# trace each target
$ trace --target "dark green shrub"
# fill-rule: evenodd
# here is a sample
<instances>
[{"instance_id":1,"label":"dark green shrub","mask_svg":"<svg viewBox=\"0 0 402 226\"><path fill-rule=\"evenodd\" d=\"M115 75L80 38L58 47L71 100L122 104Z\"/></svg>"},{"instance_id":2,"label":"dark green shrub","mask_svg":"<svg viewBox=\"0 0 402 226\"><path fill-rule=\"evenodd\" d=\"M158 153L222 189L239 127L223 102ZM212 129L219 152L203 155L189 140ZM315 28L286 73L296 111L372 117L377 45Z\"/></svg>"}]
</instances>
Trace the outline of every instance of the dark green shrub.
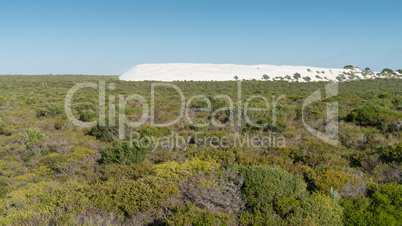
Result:
<instances>
[{"instance_id":1,"label":"dark green shrub","mask_svg":"<svg viewBox=\"0 0 402 226\"><path fill-rule=\"evenodd\" d=\"M353 70L354 68L354 66L352 65L348 65L344 66L344 69L348 69Z\"/></svg>"},{"instance_id":2,"label":"dark green shrub","mask_svg":"<svg viewBox=\"0 0 402 226\"><path fill-rule=\"evenodd\" d=\"M109 126L107 121L106 123L106 126L100 126L99 123L95 126L91 127L86 133L88 135L93 136L102 141L107 142L111 142L119 138L119 130L118 126Z\"/></svg>"},{"instance_id":3,"label":"dark green shrub","mask_svg":"<svg viewBox=\"0 0 402 226\"><path fill-rule=\"evenodd\" d=\"M265 205L268 203L284 198L296 198L298 199L307 195L306 184L301 177L295 177L288 173L284 171L277 169L272 169L267 167L259 166L251 166L247 167L240 167L239 170L241 175L245 178L244 185L242 190L247 199L247 205L251 207L261 205Z\"/></svg>"},{"instance_id":4,"label":"dark green shrub","mask_svg":"<svg viewBox=\"0 0 402 226\"><path fill-rule=\"evenodd\" d=\"M88 111L83 111L80 115L79 121L80 120L84 122L89 122L93 119L92 118L96 116L96 113L90 110L86 110Z\"/></svg>"},{"instance_id":5,"label":"dark green shrub","mask_svg":"<svg viewBox=\"0 0 402 226\"><path fill-rule=\"evenodd\" d=\"M391 94L387 93L381 93L377 96L381 99L387 99L391 98Z\"/></svg>"},{"instance_id":6,"label":"dark green shrub","mask_svg":"<svg viewBox=\"0 0 402 226\"><path fill-rule=\"evenodd\" d=\"M402 106L402 97L398 97L400 98L396 98L391 101L394 106L397 107Z\"/></svg>"},{"instance_id":7,"label":"dark green shrub","mask_svg":"<svg viewBox=\"0 0 402 226\"><path fill-rule=\"evenodd\" d=\"M279 119L276 123L274 128L275 132L280 133L281 133L287 130L288 126L287 124L280 120Z\"/></svg>"},{"instance_id":8,"label":"dark green shrub","mask_svg":"<svg viewBox=\"0 0 402 226\"><path fill-rule=\"evenodd\" d=\"M285 198L281 199L276 202L275 203L275 208L278 213L282 218L289 214L295 207L299 206L299 201L294 198Z\"/></svg>"},{"instance_id":9,"label":"dark green shrub","mask_svg":"<svg viewBox=\"0 0 402 226\"><path fill-rule=\"evenodd\" d=\"M300 205L294 208L294 214L290 215L288 221L288 225L342 225L343 212L342 207L335 202L331 197L316 193L307 198L300 200Z\"/></svg>"},{"instance_id":10,"label":"dark green shrub","mask_svg":"<svg viewBox=\"0 0 402 226\"><path fill-rule=\"evenodd\" d=\"M345 78L342 76L337 76L336 79L340 82L342 82Z\"/></svg>"},{"instance_id":11,"label":"dark green shrub","mask_svg":"<svg viewBox=\"0 0 402 226\"><path fill-rule=\"evenodd\" d=\"M59 119L59 121L58 119L54 125L54 128L57 130L59 130L63 128L63 126L65 126L68 122L68 121L63 119Z\"/></svg>"},{"instance_id":12,"label":"dark green shrub","mask_svg":"<svg viewBox=\"0 0 402 226\"><path fill-rule=\"evenodd\" d=\"M382 161L391 163L392 162L401 163L402 161L402 142L400 142L398 143L390 146L379 148L377 151L378 154L380 154L380 158Z\"/></svg>"},{"instance_id":13,"label":"dark green shrub","mask_svg":"<svg viewBox=\"0 0 402 226\"><path fill-rule=\"evenodd\" d=\"M251 212L244 212L240 218L241 224L301 225L342 225L342 209L331 197L319 194L309 195L306 189L306 184L301 177L295 177L284 171L260 166L240 167L240 172L245 176L245 180L243 188L243 193L247 199L247 205L251 208Z\"/></svg>"},{"instance_id":14,"label":"dark green shrub","mask_svg":"<svg viewBox=\"0 0 402 226\"><path fill-rule=\"evenodd\" d=\"M109 149L105 149L101 151L101 155L102 157L101 162L105 164L116 163L125 165L136 164L140 163L144 160L146 156L147 148L139 146L139 145L125 141L118 141L118 140L113 142L113 148Z\"/></svg>"},{"instance_id":15,"label":"dark green shrub","mask_svg":"<svg viewBox=\"0 0 402 226\"><path fill-rule=\"evenodd\" d=\"M363 125L377 125L379 122L379 110L377 107L367 106L369 107L364 107L353 110L351 113L347 115L346 120L346 121L353 122Z\"/></svg>"},{"instance_id":16,"label":"dark green shrub","mask_svg":"<svg viewBox=\"0 0 402 226\"><path fill-rule=\"evenodd\" d=\"M61 114L64 112L64 107L63 109L62 105L56 104L47 104L42 107L37 109L36 110L36 115L38 118L41 117L51 118Z\"/></svg>"},{"instance_id":17,"label":"dark green shrub","mask_svg":"<svg viewBox=\"0 0 402 226\"><path fill-rule=\"evenodd\" d=\"M344 223L348 225L393 225L398 226L402 224L402 213L401 209L402 203L402 185L395 183L388 183L390 184L376 185L372 185L369 190L368 197L361 196L353 200L344 200L340 202L345 209L344 214Z\"/></svg>"},{"instance_id":18,"label":"dark green shrub","mask_svg":"<svg viewBox=\"0 0 402 226\"><path fill-rule=\"evenodd\" d=\"M383 108L372 106L365 106L365 107L354 109L351 113L346 116L346 121L350 122L354 122L360 125L371 126L376 126L384 131L391 131L395 130L395 125L398 119L402 118L402 114L397 112L390 111Z\"/></svg>"},{"instance_id":19,"label":"dark green shrub","mask_svg":"<svg viewBox=\"0 0 402 226\"><path fill-rule=\"evenodd\" d=\"M301 119L303 114L302 111L302 109L298 108L296 109L295 110L296 114L296 118L299 119Z\"/></svg>"}]
</instances>

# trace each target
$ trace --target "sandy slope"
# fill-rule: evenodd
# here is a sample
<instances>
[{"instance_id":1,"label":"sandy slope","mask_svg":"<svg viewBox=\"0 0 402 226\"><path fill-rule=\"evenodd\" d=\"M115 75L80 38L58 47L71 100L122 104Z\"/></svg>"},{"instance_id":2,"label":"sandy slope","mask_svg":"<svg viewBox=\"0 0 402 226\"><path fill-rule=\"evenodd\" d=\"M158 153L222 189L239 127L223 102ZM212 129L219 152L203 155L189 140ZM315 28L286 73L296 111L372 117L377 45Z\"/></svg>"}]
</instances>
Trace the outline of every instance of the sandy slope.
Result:
<instances>
[{"instance_id":1,"label":"sandy slope","mask_svg":"<svg viewBox=\"0 0 402 226\"><path fill-rule=\"evenodd\" d=\"M136 66L124 74L120 76L120 80L131 81L142 81L146 80L167 81L183 80L204 81L209 81L214 80L218 81L233 80L236 75L240 80L245 79L247 80L252 79L262 80L264 74L268 75L271 80L276 77L280 78L289 75L293 80L293 75L298 72L301 76L300 81L305 81L302 77L310 77L311 81L330 80L336 80L336 77L344 73L354 72L353 73L359 74L363 71L357 68L353 70L322 68L299 66L286 66L264 65L245 65L223 64L203 64L181 63L172 63L168 64L144 64ZM317 79L316 75L322 77Z\"/></svg>"}]
</instances>

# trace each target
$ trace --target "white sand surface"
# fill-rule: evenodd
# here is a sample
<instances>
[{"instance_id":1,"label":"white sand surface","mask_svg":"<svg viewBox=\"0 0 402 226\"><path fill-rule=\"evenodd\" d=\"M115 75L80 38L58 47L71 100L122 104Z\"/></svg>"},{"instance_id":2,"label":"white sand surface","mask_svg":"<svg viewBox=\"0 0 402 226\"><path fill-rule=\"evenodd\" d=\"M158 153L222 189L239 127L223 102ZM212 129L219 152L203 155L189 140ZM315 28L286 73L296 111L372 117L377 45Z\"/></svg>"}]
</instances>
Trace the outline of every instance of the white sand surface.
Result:
<instances>
[{"instance_id":1,"label":"white sand surface","mask_svg":"<svg viewBox=\"0 0 402 226\"><path fill-rule=\"evenodd\" d=\"M360 77L362 77L362 70L358 68L352 69L322 68L303 66L286 66L264 65L246 65L224 64L205 64L183 63L168 63L166 64L145 64L137 65L127 72L120 76L120 80L131 81L142 81L146 80L159 81L212 81L210 80L219 81L235 80L234 78L236 75L240 81L244 79L248 80L252 79L263 80L263 75L268 75L270 80L284 78L289 75L291 79L295 81L293 74L298 73L302 76L298 81L306 81L303 77L310 77L311 81L336 81L338 76L344 74L347 78L351 73ZM372 72L366 77L371 77L376 74ZM318 74L319 78L316 77Z\"/></svg>"}]
</instances>

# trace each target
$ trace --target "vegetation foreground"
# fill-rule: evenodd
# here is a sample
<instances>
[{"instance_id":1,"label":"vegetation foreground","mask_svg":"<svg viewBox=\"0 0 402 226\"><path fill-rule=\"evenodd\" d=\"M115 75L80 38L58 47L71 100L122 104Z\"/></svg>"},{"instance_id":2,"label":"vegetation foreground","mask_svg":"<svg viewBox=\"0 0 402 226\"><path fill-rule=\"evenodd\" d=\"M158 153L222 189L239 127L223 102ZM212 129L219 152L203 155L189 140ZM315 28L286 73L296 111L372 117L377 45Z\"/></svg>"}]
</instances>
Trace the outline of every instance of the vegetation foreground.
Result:
<instances>
[{"instance_id":1,"label":"vegetation foreground","mask_svg":"<svg viewBox=\"0 0 402 226\"><path fill-rule=\"evenodd\" d=\"M258 95L266 97L270 103L277 97L284 95L268 112L254 112L249 116L252 122L264 124L260 129L250 123L238 123L238 109L243 110L245 104L238 104L238 83L234 81L220 82L172 82L183 91L185 98L203 94L210 100L213 111L227 107L230 103L224 98L213 98L219 95L227 95L235 101L234 118L230 117L230 109L218 111L216 119L220 123L230 123L225 127L212 126L211 114L200 111L189 111L192 122L183 119L169 127L154 127L149 120L139 127L124 129L126 140L120 140L119 117L112 119L108 115L122 110L131 122L139 121L142 115L142 107L138 101L132 101L123 107L119 106L119 95L126 97L135 94L143 96L147 103L151 103L151 82L124 82L113 76L0 76L0 223L6 225L107 224L230 225L402 225L402 80L389 78L343 82L339 83L339 95L323 99L309 105L302 112L302 105L306 98L317 90L325 91L326 82L242 81L242 100ZM79 128L69 121L65 112L65 99L68 91L78 83L91 83L99 85L105 81L107 118L104 126L98 124L89 128ZM99 121L99 87L79 89L73 96L72 112L77 119L84 122ZM159 87L155 93L155 123L164 123L174 120L180 113L180 97L177 91L168 87ZM305 128L304 123L319 131L325 131L327 103L338 102L339 136L337 145L331 145L317 138ZM261 140L241 139L242 145L234 142L219 143L219 138L227 137L229 141L237 137L270 137L270 145L261 145ZM173 140L176 135L190 139L182 145L164 145L151 139L165 137ZM207 107L207 102L200 97L188 102L191 108ZM265 103L257 98L250 102L250 106L263 108ZM128 139L130 134L136 134L136 141Z\"/></svg>"}]
</instances>

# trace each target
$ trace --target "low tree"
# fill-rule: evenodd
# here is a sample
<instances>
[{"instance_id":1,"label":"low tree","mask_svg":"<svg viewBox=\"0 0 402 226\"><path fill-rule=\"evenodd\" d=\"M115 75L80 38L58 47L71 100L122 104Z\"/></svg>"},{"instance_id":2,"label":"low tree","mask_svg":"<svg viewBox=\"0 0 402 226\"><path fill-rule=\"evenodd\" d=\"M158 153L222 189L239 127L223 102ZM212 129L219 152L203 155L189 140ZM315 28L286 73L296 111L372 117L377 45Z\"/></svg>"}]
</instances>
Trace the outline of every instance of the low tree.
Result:
<instances>
[{"instance_id":1,"label":"low tree","mask_svg":"<svg viewBox=\"0 0 402 226\"><path fill-rule=\"evenodd\" d=\"M394 71L393 70L388 68L384 68L381 73L394 74Z\"/></svg>"}]
</instances>

